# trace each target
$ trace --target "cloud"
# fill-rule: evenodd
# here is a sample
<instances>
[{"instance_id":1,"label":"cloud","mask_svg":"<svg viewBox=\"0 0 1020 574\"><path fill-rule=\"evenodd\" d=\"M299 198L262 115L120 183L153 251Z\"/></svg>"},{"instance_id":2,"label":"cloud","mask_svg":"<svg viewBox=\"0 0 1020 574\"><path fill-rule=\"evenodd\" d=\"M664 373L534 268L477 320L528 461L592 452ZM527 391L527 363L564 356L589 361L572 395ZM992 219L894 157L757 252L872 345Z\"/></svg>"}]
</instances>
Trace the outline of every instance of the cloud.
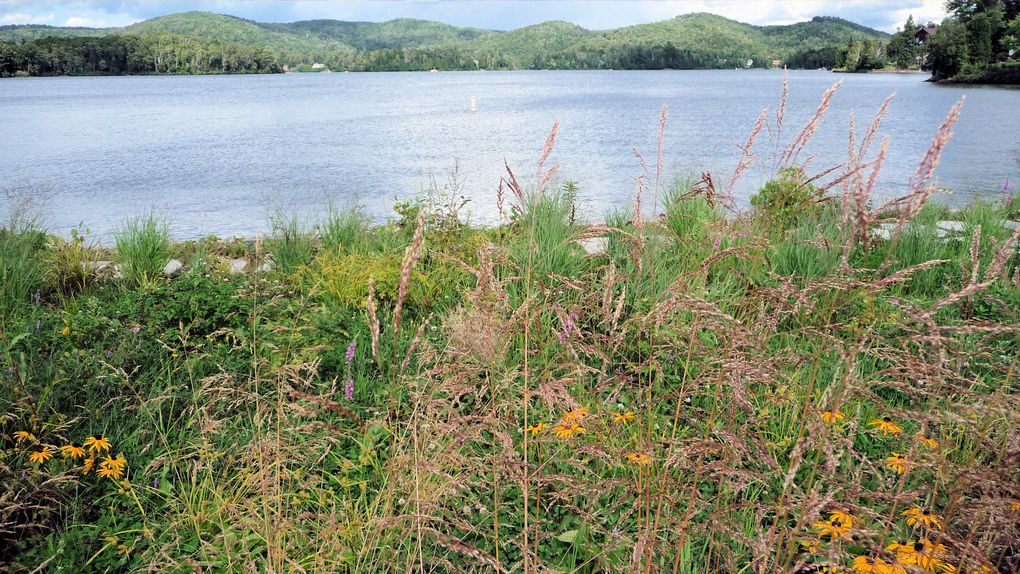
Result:
<instances>
[{"instance_id":1,"label":"cloud","mask_svg":"<svg viewBox=\"0 0 1020 574\"><path fill-rule=\"evenodd\" d=\"M69 27L90 27L95 28L108 27L109 25L106 20L87 17L75 16L67 18L63 25Z\"/></svg>"},{"instance_id":2,"label":"cloud","mask_svg":"<svg viewBox=\"0 0 1020 574\"><path fill-rule=\"evenodd\" d=\"M0 25L23 24L47 24L53 21L54 17L54 13L35 15L22 12L14 12L0 15Z\"/></svg>"}]
</instances>

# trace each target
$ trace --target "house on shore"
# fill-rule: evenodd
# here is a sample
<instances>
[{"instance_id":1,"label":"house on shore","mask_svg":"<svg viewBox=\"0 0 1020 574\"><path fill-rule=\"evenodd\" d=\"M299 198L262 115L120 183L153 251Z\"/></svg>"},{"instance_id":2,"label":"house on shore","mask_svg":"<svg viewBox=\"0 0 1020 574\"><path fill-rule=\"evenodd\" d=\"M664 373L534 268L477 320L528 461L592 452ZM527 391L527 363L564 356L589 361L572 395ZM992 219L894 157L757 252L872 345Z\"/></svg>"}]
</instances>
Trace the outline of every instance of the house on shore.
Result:
<instances>
[{"instance_id":1,"label":"house on shore","mask_svg":"<svg viewBox=\"0 0 1020 574\"><path fill-rule=\"evenodd\" d=\"M927 25L920 28L918 30L915 34L915 40L918 45L923 45L927 42L928 38L935 33L937 26L932 23L928 23Z\"/></svg>"}]
</instances>

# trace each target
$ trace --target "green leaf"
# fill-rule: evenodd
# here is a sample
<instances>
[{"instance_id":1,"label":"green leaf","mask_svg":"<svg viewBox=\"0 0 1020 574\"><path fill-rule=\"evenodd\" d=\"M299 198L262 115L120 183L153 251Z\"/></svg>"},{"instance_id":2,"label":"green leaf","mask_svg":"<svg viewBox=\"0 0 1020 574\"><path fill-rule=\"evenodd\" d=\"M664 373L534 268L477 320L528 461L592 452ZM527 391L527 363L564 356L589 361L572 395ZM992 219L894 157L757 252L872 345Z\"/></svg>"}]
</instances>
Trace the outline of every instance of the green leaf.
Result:
<instances>
[{"instance_id":1,"label":"green leaf","mask_svg":"<svg viewBox=\"0 0 1020 574\"><path fill-rule=\"evenodd\" d=\"M579 531L576 529L564 532L557 536L557 540L570 544L574 543L577 537Z\"/></svg>"}]
</instances>

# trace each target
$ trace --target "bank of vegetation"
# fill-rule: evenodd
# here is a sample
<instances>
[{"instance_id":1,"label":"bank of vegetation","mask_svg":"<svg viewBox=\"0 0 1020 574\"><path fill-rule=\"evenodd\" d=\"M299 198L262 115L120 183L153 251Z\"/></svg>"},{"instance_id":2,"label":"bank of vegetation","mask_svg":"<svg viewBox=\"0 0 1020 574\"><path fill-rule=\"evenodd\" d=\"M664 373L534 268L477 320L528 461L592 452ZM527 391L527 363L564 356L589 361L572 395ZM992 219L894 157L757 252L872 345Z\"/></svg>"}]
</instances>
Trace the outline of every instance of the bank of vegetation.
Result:
<instances>
[{"instance_id":1,"label":"bank of vegetation","mask_svg":"<svg viewBox=\"0 0 1020 574\"><path fill-rule=\"evenodd\" d=\"M1016 196L993 194L957 212L938 204L932 174L960 109L954 106L902 197L880 200L872 188L890 144L877 138L884 105L868 128L852 134L845 164L806 172L802 150L824 115L831 90L812 119L795 134L784 122L785 102L760 116L730 176L668 181L662 171L662 152L650 154L632 209L610 213L599 226L575 221L576 186L555 184L555 127L529 184L509 169L496 193L502 224L484 229L463 224L455 186L398 206L398 218L374 226L356 209L332 210L314 225L281 215L262 240L172 242L158 218L127 221L111 247L47 236L19 209L0 237L0 571L165 572L315 571L320 572L1015 572L1020 564L1020 445L1020 252ZM731 192L742 171L758 160L775 165L775 177L752 198L750 212L735 211ZM233 274L229 259L246 259L250 272ZM184 264L168 279L163 268L172 258Z\"/></svg>"},{"instance_id":2,"label":"bank of vegetation","mask_svg":"<svg viewBox=\"0 0 1020 574\"><path fill-rule=\"evenodd\" d=\"M752 26L709 14L690 14L661 22L603 31L590 31L570 23L553 21L505 32L458 27L434 22L405 19L376 23L315 20L290 23L258 23L228 16L198 12L189 12L159 17L122 28L99 29L34 26L0 26L0 74L189 73L274 70L277 65L297 70L318 64L333 71L477 70L564 69L713 69L786 66L792 68L832 67L837 47L852 41L880 41L888 35L838 18L821 17L788 26ZM159 62L159 50L176 51Z\"/></svg>"}]
</instances>

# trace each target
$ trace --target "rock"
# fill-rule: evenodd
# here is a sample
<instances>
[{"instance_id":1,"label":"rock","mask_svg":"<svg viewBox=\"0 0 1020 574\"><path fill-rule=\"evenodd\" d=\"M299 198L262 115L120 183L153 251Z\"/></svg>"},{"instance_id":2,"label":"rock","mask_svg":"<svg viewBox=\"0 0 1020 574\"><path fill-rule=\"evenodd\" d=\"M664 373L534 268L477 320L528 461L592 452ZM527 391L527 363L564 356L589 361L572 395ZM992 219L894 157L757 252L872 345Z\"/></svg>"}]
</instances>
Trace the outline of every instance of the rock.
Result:
<instances>
[{"instance_id":1,"label":"rock","mask_svg":"<svg viewBox=\"0 0 1020 574\"><path fill-rule=\"evenodd\" d=\"M273 260L267 258L256 270L261 273L265 273L270 271L275 268L275 264Z\"/></svg>"},{"instance_id":2,"label":"rock","mask_svg":"<svg viewBox=\"0 0 1020 574\"><path fill-rule=\"evenodd\" d=\"M1010 230L1014 231L1020 228L1020 221L1017 221L1009 220L1005 222L1005 227Z\"/></svg>"},{"instance_id":3,"label":"rock","mask_svg":"<svg viewBox=\"0 0 1020 574\"><path fill-rule=\"evenodd\" d=\"M171 259L166 265L163 270L163 274L169 277L176 275L183 267L183 263L179 260L175 259Z\"/></svg>"},{"instance_id":4,"label":"rock","mask_svg":"<svg viewBox=\"0 0 1020 574\"><path fill-rule=\"evenodd\" d=\"M960 233L964 232L966 228L966 223L959 221L955 221L946 220L937 222L937 228L946 232L951 232Z\"/></svg>"},{"instance_id":5,"label":"rock","mask_svg":"<svg viewBox=\"0 0 1020 574\"><path fill-rule=\"evenodd\" d=\"M248 265L247 259L242 258L235 259L231 259L227 260L229 274L239 274L243 273L246 269Z\"/></svg>"},{"instance_id":6,"label":"rock","mask_svg":"<svg viewBox=\"0 0 1020 574\"><path fill-rule=\"evenodd\" d=\"M582 247L588 255L600 255L605 254L608 248L608 237L592 237L584 239L578 240L575 242Z\"/></svg>"}]
</instances>

